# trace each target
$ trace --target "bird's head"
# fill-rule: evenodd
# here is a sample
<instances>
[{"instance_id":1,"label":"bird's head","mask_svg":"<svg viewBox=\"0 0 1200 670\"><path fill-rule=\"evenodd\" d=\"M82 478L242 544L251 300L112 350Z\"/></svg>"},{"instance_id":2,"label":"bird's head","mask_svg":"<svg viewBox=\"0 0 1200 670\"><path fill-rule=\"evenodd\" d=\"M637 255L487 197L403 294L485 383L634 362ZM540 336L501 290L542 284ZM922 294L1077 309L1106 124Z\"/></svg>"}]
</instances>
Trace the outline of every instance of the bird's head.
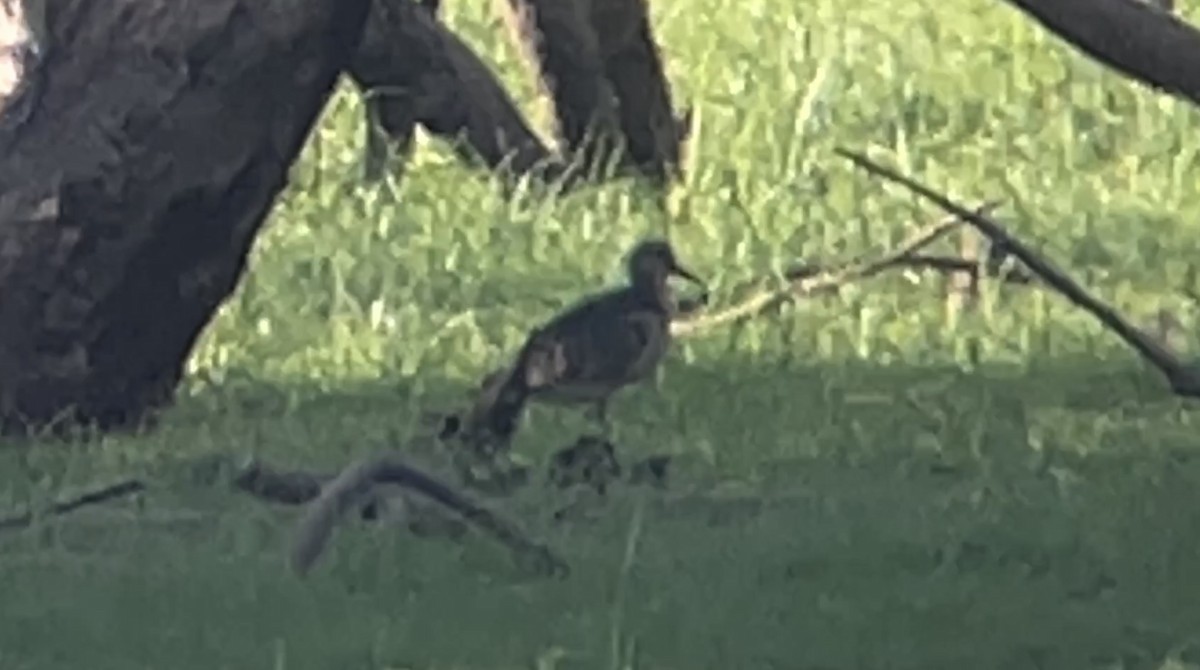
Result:
<instances>
[{"instance_id":1,"label":"bird's head","mask_svg":"<svg viewBox=\"0 0 1200 670\"><path fill-rule=\"evenodd\" d=\"M707 295L707 287L700 278L680 264L672 247L668 242L658 239L651 239L639 243L630 254L628 262L628 271L632 285L658 288L665 284L668 276L675 275L687 280L701 287Z\"/></svg>"}]
</instances>

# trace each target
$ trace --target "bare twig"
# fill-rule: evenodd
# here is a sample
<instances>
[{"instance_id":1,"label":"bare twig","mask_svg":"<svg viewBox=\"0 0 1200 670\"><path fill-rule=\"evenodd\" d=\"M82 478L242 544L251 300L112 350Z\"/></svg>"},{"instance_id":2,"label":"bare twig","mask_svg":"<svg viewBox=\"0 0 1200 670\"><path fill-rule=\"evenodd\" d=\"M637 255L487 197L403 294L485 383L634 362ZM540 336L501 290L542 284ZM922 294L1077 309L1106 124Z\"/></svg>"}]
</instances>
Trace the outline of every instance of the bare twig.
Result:
<instances>
[{"instance_id":1,"label":"bare twig","mask_svg":"<svg viewBox=\"0 0 1200 670\"><path fill-rule=\"evenodd\" d=\"M986 216L973 212L894 170L878 165L863 155L843 148L837 148L836 152L870 173L901 185L970 223L993 241L993 245L1002 245L1006 248L1049 286L1100 321L1102 325L1116 334L1165 376L1173 392L1183 397L1200 397L1200 370L1183 362L1163 345L1119 314L1116 310L1093 296L1050 261L1008 233L1002 226Z\"/></svg>"},{"instance_id":2,"label":"bare twig","mask_svg":"<svg viewBox=\"0 0 1200 670\"><path fill-rule=\"evenodd\" d=\"M789 284L781 289L757 288L735 305L713 314L677 320L672 323L672 335L684 337L718 326L749 318L772 308L787 300L807 296L824 291L836 290L851 282L871 277L883 271L903 264L917 252L935 242L960 224L960 216L947 218L919 229L896 247L872 259L863 258L830 268L815 266L797 266L784 275ZM987 203L980 207L981 211L995 207L997 203Z\"/></svg>"},{"instance_id":3,"label":"bare twig","mask_svg":"<svg viewBox=\"0 0 1200 670\"><path fill-rule=\"evenodd\" d=\"M887 264L887 269L930 270L945 275L966 275L972 279L977 279L979 274L988 272L987 266L981 267L979 261L959 256L946 256L914 253L908 256L897 258ZM990 279L1017 285L1031 284L1036 279L1027 271L1018 267L1007 268L1002 274L998 268L994 276L989 275ZM800 264L784 270L783 277L790 282L833 271L832 269L810 264Z\"/></svg>"},{"instance_id":4,"label":"bare twig","mask_svg":"<svg viewBox=\"0 0 1200 670\"><path fill-rule=\"evenodd\" d=\"M145 486L142 481L135 479L127 479L114 484L90 491L64 501L54 503L44 514L52 516L62 515L86 506L98 504L110 500L140 492L145 490ZM32 510L18 513L0 518L0 530L10 530L26 528L32 525L35 517Z\"/></svg>"},{"instance_id":5,"label":"bare twig","mask_svg":"<svg viewBox=\"0 0 1200 670\"><path fill-rule=\"evenodd\" d=\"M964 275L973 280L978 280L981 272L986 272L986 268L981 268L979 261L957 256L943 256L920 254L915 254L896 260L891 267L899 269L929 270L948 275ZM991 280L1016 285L1029 285L1035 280L1024 268L1014 267L992 276L987 276Z\"/></svg>"}]
</instances>

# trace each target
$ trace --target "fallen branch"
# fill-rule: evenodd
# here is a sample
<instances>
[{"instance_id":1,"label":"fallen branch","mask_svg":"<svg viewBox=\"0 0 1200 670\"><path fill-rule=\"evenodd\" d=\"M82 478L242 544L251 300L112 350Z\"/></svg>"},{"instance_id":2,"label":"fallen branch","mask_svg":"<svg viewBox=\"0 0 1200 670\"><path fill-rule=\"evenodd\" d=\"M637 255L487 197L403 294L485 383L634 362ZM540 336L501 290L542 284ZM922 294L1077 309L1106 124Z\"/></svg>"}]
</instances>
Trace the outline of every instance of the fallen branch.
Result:
<instances>
[{"instance_id":1,"label":"fallen branch","mask_svg":"<svg viewBox=\"0 0 1200 670\"><path fill-rule=\"evenodd\" d=\"M1200 32L1182 19L1149 3L1126 0L1004 0L1017 8L1094 60L1144 84L1200 105Z\"/></svg>"},{"instance_id":2,"label":"fallen branch","mask_svg":"<svg viewBox=\"0 0 1200 670\"><path fill-rule=\"evenodd\" d=\"M97 504L128 495L144 491L146 487L142 481L135 479L127 479L105 487L86 492L68 500L55 503L42 514L49 516L58 516L72 512L86 506ZM33 524L36 515L30 510L0 518L0 530L11 530L27 528Z\"/></svg>"},{"instance_id":3,"label":"fallen branch","mask_svg":"<svg viewBox=\"0 0 1200 670\"><path fill-rule=\"evenodd\" d=\"M543 574L562 575L567 573L568 566L548 548L529 539L517 526L455 491L449 486L405 463L399 454L387 453L350 465L335 477L301 471L279 471L255 461L235 478L235 487L258 497L287 504L310 504L298 526L290 555L291 566L301 575L306 574L323 552L339 518L352 508L358 508L364 516L374 515L369 506L377 500L377 487L381 484L393 484L420 494L453 511L512 550L519 558L529 559L532 568Z\"/></svg>"},{"instance_id":4,"label":"fallen branch","mask_svg":"<svg viewBox=\"0 0 1200 670\"><path fill-rule=\"evenodd\" d=\"M971 224L998 246L1002 246L1016 257L1046 284L1100 321L1102 325L1116 334L1165 376L1173 392L1181 397L1200 397L1200 369L1182 361L1162 344L1119 314L1115 309L1094 297L1050 261L1011 235L999 224L982 214L971 211L940 194L891 169L878 165L863 155L843 148L836 148L836 152L870 173L903 186Z\"/></svg>"},{"instance_id":5,"label":"fallen branch","mask_svg":"<svg viewBox=\"0 0 1200 670\"><path fill-rule=\"evenodd\" d=\"M758 287L733 306L709 315L676 320L671 324L672 334L677 337L686 337L714 327L746 319L773 308L788 300L808 296L825 291L835 291L852 282L871 277L885 270L913 263L914 254L947 234L961 223L961 216L947 218L919 229L896 247L873 259L862 258L835 267L799 266L788 271L783 278L789 283L783 288ZM980 212L996 207L998 203L990 202L980 206Z\"/></svg>"}]
</instances>

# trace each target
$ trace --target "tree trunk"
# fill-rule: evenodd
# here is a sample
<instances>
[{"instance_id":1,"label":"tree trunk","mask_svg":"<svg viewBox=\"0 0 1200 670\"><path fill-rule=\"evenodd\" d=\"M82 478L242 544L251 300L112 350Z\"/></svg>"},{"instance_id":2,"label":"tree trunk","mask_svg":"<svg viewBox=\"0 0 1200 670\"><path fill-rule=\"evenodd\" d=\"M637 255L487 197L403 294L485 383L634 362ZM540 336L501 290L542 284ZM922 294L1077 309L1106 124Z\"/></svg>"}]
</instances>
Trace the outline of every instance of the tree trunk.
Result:
<instances>
[{"instance_id":1,"label":"tree trunk","mask_svg":"<svg viewBox=\"0 0 1200 670\"><path fill-rule=\"evenodd\" d=\"M402 156L409 151L417 123L435 135L452 142L461 157L501 172L507 177L536 176L547 180L565 176L565 165L533 132L509 95L484 62L465 42L437 20L435 10L408 0L375 0L357 53L347 72L366 94L367 138L364 175L371 181L381 177L387 138Z\"/></svg>"},{"instance_id":2,"label":"tree trunk","mask_svg":"<svg viewBox=\"0 0 1200 670\"><path fill-rule=\"evenodd\" d=\"M651 25L646 0L502 0L502 10L526 58L539 70L541 89L554 100L559 136L565 150L591 175L613 164L622 173L632 169L661 184L678 175L681 158L690 133L691 113L674 114L671 91Z\"/></svg>"},{"instance_id":3,"label":"tree trunk","mask_svg":"<svg viewBox=\"0 0 1200 670\"><path fill-rule=\"evenodd\" d=\"M87 422L105 428L129 426L170 400L196 337L240 279L253 240L344 66L355 50L368 10L368 0L46 0L47 48L0 116L0 429L9 432L65 422Z\"/></svg>"}]
</instances>

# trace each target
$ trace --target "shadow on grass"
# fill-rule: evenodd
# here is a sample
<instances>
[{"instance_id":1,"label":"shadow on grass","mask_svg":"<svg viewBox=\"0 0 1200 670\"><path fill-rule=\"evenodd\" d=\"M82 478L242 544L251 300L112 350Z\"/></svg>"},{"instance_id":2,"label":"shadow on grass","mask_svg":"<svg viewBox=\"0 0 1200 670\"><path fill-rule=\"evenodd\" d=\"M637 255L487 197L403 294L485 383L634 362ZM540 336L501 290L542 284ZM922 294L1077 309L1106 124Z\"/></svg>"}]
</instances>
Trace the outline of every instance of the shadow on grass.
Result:
<instances>
[{"instance_id":1,"label":"shadow on grass","mask_svg":"<svg viewBox=\"0 0 1200 670\"><path fill-rule=\"evenodd\" d=\"M0 541L0 654L4 667L464 668L601 667L978 668L1159 667L1171 653L1188 659L1200 609L1189 593L1200 578L1200 466L1195 412L1169 396L1158 378L1133 366L1089 362L1040 364L1027 371L963 373L953 369L767 364L745 360L713 366L670 364L661 389L631 390L611 408L622 454L666 452L680 456L668 494L620 494L586 521L560 526L530 517L527 524L565 554L575 570L564 582L522 580L502 550L477 537L460 545L350 527L337 535L336 548L308 581L284 572L282 550L293 513L220 491L155 491L142 512L94 511ZM338 464L411 428L416 410L453 402L467 389L453 382L365 383L327 389L245 381L187 396L151 436L113 439L80 455L44 454L77 479L133 462L238 447L294 465ZM566 411L537 409L517 447L533 457L570 440L585 423ZM150 518L167 507L194 511L189 521ZM634 558L631 570L621 568L628 547Z\"/></svg>"},{"instance_id":2,"label":"shadow on grass","mask_svg":"<svg viewBox=\"0 0 1200 670\"><path fill-rule=\"evenodd\" d=\"M995 367L968 372L956 367L879 366L871 364L821 365L724 359L716 365L671 363L659 382L626 390L615 398L612 409L617 437L625 449L640 453L675 453L703 455L722 470L752 468L784 458L865 458L928 452L975 461L989 454L1028 454L1030 440L1041 452L1108 454L1191 450L1195 445L1186 410L1190 403L1173 397L1159 376L1131 361L1046 361L1024 369ZM237 422L253 426L270 451L278 425L299 427L318 440L299 440L325 452L336 443L351 451L368 442L381 446L416 429L417 415L424 411L456 408L471 391L464 382L422 378L421 382L382 380L343 385L327 391L318 387L251 385L231 394L204 394L183 403L174 424L207 423L223 408L235 408ZM596 428L575 411L535 407L530 410L517 449L539 458L570 441L579 432ZM293 456L301 448L282 445ZM1153 439L1144 431L1148 424L1155 429Z\"/></svg>"}]
</instances>

